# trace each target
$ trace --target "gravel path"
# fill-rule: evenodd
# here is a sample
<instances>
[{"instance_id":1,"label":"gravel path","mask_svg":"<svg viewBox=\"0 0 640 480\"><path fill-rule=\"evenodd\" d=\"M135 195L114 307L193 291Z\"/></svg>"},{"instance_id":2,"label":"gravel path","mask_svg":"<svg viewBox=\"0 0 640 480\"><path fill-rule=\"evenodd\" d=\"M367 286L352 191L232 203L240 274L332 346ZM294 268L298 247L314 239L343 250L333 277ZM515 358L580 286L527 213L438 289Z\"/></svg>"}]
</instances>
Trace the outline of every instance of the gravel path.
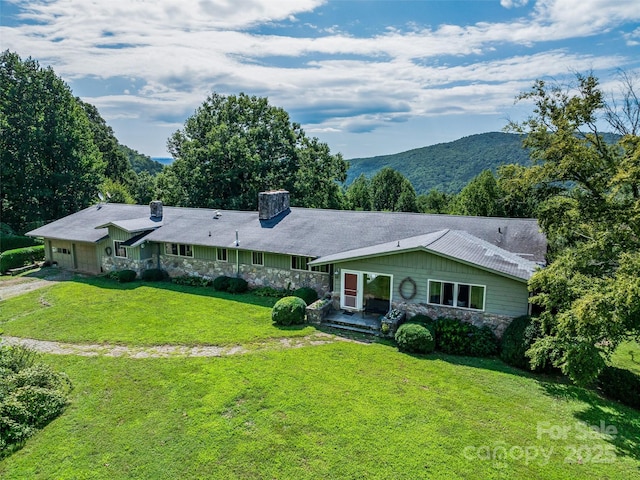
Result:
<instances>
[{"instance_id":1,"label":"gravel path","mask_svg":"<svg viewBox=\"0 0 640 480\"><path fill-rule=\"evenodd\" d=\"M283 338L267 340L257 344L228 346L198 346L170 345L148 346L129 346L105 344L78 344L5 336L0 336L0 345L22 345L43 353L63 355L98 356L134 358L205 357L219 357L243 354L251 352L275 350L323 345L340 341L364 343L371 343L321 332L317 332L307 336L296 338ZM68 280L73 278L73 274L66 271L60 271L43 278L24 276L6 280L0 281L0 300L24 294L59 282Z\"/></svg>"},{"instance_id":2,"label":"gravel path","mask_svg":"<svg viewBox=\"0 0 640 480\"><path fill-rule=\"evenodd\" d=\"M43 278L24 276L13 279L4 280L0 282L0 301L5 299L23 294L63 281L73 278L73 274L66 271L61 271L53 273L55 274Z\"/></svg>"},{"instance_id":3,"label":"gravel path","mask_svg":"<svg viewBox=\"0 0 640 480\"><path fill-rule=\"evenodd\" d=\"M308 336L297 338L286 338L274 339L247 346L240 345L230 346L184 346L178 345L140 346L130 346L103 344L79 344L49 341L7 336L0 337L0 345L22 345L42 353L62 355L122 357L128 358L219 357L244 354L252 352L276 350L324 345L339 341L356 342L356 340L341 337L322 332L318 332Z\"/></svg>"}]
</instances>

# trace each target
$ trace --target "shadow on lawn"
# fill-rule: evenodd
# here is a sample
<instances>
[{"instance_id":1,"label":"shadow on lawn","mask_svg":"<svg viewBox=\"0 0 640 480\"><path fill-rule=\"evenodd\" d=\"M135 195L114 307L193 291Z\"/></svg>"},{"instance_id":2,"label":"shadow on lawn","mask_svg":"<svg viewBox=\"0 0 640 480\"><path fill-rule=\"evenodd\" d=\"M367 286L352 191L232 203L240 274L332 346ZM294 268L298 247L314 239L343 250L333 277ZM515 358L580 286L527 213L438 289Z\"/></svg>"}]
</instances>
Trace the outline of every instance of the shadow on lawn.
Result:
<instances>
[{"instance_id":1,"label":"shadow on lawn","mask_svg":"<svg viewBox=\"0 0 640 480\"><path fill-rule=\"evenodd\" d=\"M215 290L211 287L205 287L178 285L167 281L153 282L145 282L138 280L128 283L121 283L107 278L95 277L82 277L76 276L72 281L101 288L124 291L134 290L141 287L156 288L160 290L164 290L188 294L221 299L236 302L271 308L278 299L270 297L261 297L254 295L249 292L240 294L233 294L226 292L220 292Z\"/></svg>"},{"instance_id":2,"label":"shadow on lawn","mask_svg":"<svg viewBox=\"0 0 640 480\"><path fill-rule=\"evenodd\" d=\"M616 455L630 457L636 460L640 460L640 412L634 409L620 404L614 401L608 401L599 396L596 392L567 384L544 382L539 382L546 393L556 398L566 400L570 399L581 401L586 405L585 409L574 414L577 420L585 423L598 431L610 426L615 427L615 432L604 439L616 447Z\"/></svg>"},{"instance_id":3,"label":"shadow on lawn","mask_svg":"<svg viewBox=\"0 0 640 480\"><path fill-rule=\"evenodd\" d=\"M615 427L616 434L602 437L615 447L617 455L640 460L640 412L617 402L603 398L596 391L583 388L570 384L568 379L558 372L554 373L536 373L520 370L506 364L497 358L485 358L465 357L436 353L427 356L423 355L411 355L416 358L429 359L438 359L456 365L485 369L532 379L539 385L546 394L560 400L575 400L584 403L584 409L574 414L577 422L581 422L594 428L601 429L601 425ZM584 446L590 446L588 440L583 440ZM576 425L563 425L559 427L572 427Z\"/></svg>"}]
</instances>

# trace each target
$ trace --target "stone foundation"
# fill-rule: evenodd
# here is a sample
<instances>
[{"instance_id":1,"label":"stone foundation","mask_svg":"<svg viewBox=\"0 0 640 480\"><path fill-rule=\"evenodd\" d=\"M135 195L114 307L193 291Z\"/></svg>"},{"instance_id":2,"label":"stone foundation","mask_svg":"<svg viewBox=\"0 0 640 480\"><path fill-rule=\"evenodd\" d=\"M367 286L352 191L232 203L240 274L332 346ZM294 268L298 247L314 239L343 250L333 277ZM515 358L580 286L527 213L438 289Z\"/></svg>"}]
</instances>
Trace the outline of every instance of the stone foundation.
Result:
<instances>
[{"instance_id":1,"label":"stone foundation","mask_svg":"<svg viewBox=\"0 0 640 480\"><path fill-rule=\"evenodd\" d=\"M321 297L329 288L329 274L317 272L289 270L258 266L239 264L239 276L247 281L251 287L258 287L267 286L278 289L289 289L294 290L304 286L314 288ZM184 257L174 257L160 256L160 268L166 270L171 277L188 275L211 279L221 276L236 277L236 263L196 259ZM146 269L157 268L157 254L150 259L140 260L133 260L125 258L109 257L104 257L102 267L104 272L127 269L136 271L139 275Z\"/></svg>"},{"instance_id":2,"label":"stone foundation","mask_svg":"<svg viewBox=\"0 0 640 480\"><path fill-rule=\"evenodd\" d=\"M307 306L306 310L307 322L314 324L321 324L323 320L328 314L332 307L332 302L327 299L320 299L308 306Z\"/></svg>"},{"instance_id":3,"label":"stone foundation","mask_svg":"<svg viewBox=\"0 0 640 480\"><path fill-rule=\"evenodd\" d=\"M487 326L491 329L498 338L501 338L506 328L514 318L508 316L498 315L483 312L451 307L443 307L421 303L393 302L392 307L406 312L408 319L419 314L426 315L434 319L442 317L454 318L471 324L478 327Z\"/></svg>"}]
</instances>

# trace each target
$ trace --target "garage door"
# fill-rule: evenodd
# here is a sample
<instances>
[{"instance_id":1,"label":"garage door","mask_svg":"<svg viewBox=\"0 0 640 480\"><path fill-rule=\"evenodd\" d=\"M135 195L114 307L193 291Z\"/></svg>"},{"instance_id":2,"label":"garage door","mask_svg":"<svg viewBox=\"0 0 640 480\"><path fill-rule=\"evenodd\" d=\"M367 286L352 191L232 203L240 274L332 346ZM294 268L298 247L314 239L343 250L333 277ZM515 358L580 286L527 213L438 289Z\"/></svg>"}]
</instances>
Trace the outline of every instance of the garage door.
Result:
<instances>
[{"instance_id":1,"label":"garage door","mask_svg":"<svg viewBox=\"0 0 640 480\"><path fill-rule=\"evenodd\" d=\"M99 267L97 261L96 246L92 244L75 244L75 268L80 271L95 274L99 273Z\"/></svg>"},{"instance_id":2,"label":"garage door","mask_svg":"<svg viewBox=\"0 0 640 480\"><path fill-rule=\"evenodd\" d=\"M70 269L74 268L72 256L72 245L69 243L56 241L51 243L52 249L52 260L58 264L60 268Z\"/></svg>"}]
</instances>

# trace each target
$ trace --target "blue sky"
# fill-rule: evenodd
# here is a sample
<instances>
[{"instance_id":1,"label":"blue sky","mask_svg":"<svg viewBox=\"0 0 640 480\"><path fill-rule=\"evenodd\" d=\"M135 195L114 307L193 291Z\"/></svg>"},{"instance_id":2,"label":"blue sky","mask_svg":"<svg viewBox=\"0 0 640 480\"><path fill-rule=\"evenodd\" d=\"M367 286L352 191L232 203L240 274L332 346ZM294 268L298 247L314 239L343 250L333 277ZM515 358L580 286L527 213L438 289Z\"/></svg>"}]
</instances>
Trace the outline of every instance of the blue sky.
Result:
<instances>
[{"instance_id":1,"label":"blue sky","mask_svg":"<svg viewBox=\"0 0 640 480\"><path fill-rule=\"evenodd\" d=\"M521 120L532 108L513 99L539 78L562 82L569 81L575 72L594 72L607 92L616 92L618 71L640 76L640 6L637 0L257 0L3 0L0 24L1 46L52 67L71 87L74 94L97 106L122 143L154 157L166 157L166 140L211 93L265 95L273 105L285 108L310 136L316 136L347 158L387 154L452 140L475 133L501 130L509 119Z\"/></svg>"}]
</instances>

